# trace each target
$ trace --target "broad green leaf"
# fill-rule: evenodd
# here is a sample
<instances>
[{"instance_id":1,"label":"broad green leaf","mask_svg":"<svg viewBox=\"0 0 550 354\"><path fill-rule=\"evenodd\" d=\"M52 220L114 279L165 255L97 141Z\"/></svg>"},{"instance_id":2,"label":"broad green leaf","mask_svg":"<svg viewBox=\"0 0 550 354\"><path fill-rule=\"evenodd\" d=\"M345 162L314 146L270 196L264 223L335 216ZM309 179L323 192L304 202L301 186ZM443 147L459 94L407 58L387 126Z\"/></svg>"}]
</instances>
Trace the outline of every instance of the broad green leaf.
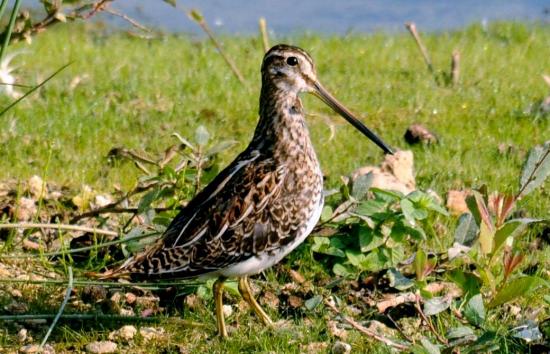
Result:
<instances>
[{"instance_id":1,"label":"broad green leaf","mask_svg":"<svg viewBox=\"0 0 550 354\"><path fill-rule=\"evenodd\" d=\"M333 214L333 210L331 206L325 205L323 208L321 215L321 221L325 221L329 220L332 216Z\"/></svg>"},{"instance_id":2,"label":"broad green leaf","mask_svg":"<svg viewBox=\"0 0 550 354\"><path fill-rule=\"evenodd\" d=\"M451 298L445 297L434 297L430 299L429 299L424 302L423 309L425 315L430 316L437 314L449 308L451 303Z\"/></svg>"},{"instance_id":3,"label":"broad green leaf","mask_svg":"<svg viewBox=\"0 0 550 354\"><path fill-rule=\"evenodd\" d=\"M460 244L467 246L471 246L475 240L478 234L479 229L471 213L463 213L459 218L458 225L455 231L454 236L454 240Z\"/></svg>"},{"instance_id":4,"label":"broad green leaf","mask_svg":"<svg viewBox=\"0 0 550 354\"><path fill-rule=\"evenodd\" d=\"M421 338L420 342L428 354L439 354L441 353L439 347L436 345L432 343L426 338Z\"/></svg>"},{"instance_id":5,"label":"broad green leaf","mask_svg":"<svg viewBox=\"0 0 550 354\"><path fill-rule=\"evenodd\" d=\"M535 147L530 150L528 157L524 164L520 180L520 184L521 196L525 196L538 187L541 186L546 179L550 174L550 141L547 141L544 145Z\"/></svg>"},{"instance_id":6,"label":"broad green leaf","mask_svg":"<svg viewBox=\"0 0 550 354\"><path fill-rule=\"evenodd\" d=\"M475 275L471 273L467 273L459 269L455 269L448 273L448 278L453 282L459 286L462 290L466 300L473 296L480 293L480 290L482 283L481 279Z\"/></svg>"},{"instance_id":7,"label":"broad green leaf","mask_svg":"<svg viewBox=\"0 0 550 354\"><path fill-rule=\"evenodd\" d=\"M425 253L422 249L418 249L418 250L416 254L414 263L417 280L423 280L424 276L424 269L426 268L427 262L427 257Z\"/></svg>"},{"instance_id":8,"label":"broad green leaf","mask_svg":"<svg viewBox=\"0 0 550 354\"><path fill-rule=\"evenodd\" d=\"M503 304L511 301L519 297L524 296L531 292L534 289L539 286L544 284L541 278L534 276L526 276L524 277L515 279L511 281L507 284L497 293L493 299L488 305L489 308L493 308Z\"/></svg>"},{"instance_id":9,"label":"broad green leaf","mask_svg":"<svg viewBox=\"0 0 550 354\"><path fill-rule=\"evenodd\" d=\"M208 142L210 135L206 128L201 125L196 129L195 134L195 140L199 146L205 146Z\"/></svg>"},{"instance_id":10,"label":"broad green leaf","mask_svg":"<svg viewBox=\"0 0 550 354\"><path fill-rule=\"evenodd\" d=\"M371 216L376 213L379 213L384 211L386 207L386 202L377 200L369 200L367 201L361 202L357 207L355 211L356 214L367 216Z\"/></svg>"},{"instance_id":11,"label":"broad green leaf","mask_svg":"<svg viewBox=\"0 0 550 354\"><path fill-rule=\"evenodd\" d=\"M353 276L353 273L345 266L339 263L335 263L337 264L334 264L333 269L332 269L335 274L339 276L348 277Z\"/></svg>"},{"instance_id":12,"label":"broad green leaf","mask_svg":"<svg viewBox=\"0 0 550 354\"><path fill-rule=\"evenodd\" d=\"M395 202L406 197L401 192L395 191L384 190L377 188L371 188L370 191L375 195L376 199L387 202Z\"/></svg>"},{"instance_id":13,"label":"broad green leaf","mask_svg":"<svg viewBox=\"0 0 550 354\"><path fill-rule=\"evenodd\" d=\"M323 298L321 295L316 295L311 298L307 300L306 300L304 304L307 310L311 311L313 310L322 302Z\"/></svg>"},{"instance_id":14,"label":"broad green leaf","mask_svg":"<svg viewBox=\"0 0 550 354\"><path fill-rule=\"evenodd\" d=\"M464 309L464 314L467 320L472 324L476 326L481 326L485 320L485 309L482 296L481 294L477 294L470 298Z\"/></svg>"},{"instance_id":15,"label":"broad green leaf","mask_svg":"<svg viewBox=\"0 0 550 354\"><path fill-rule=\"evenodd\" d=\"M314 243L312 246L312 249L314 252L338 257L345 257L346 255L342 250L331 245L331 240L326 237L313 237Z\"/></svg>"},{"instance_id":16,"label":"broad green leaf","mask_svg":"<svg viewBox=\"0 0 550 354\"><path fill-rule=\"evenodd\" d=\"M543 220L539 219L531 219L525 218L523 219L514 219L509 221L505 223L496 231L494 239L494 252L495 254L506 241L509 237L513 238L517 237L523 233L526 229L529 224L539 222Z\"/></svg>"},{"instance_id":17,"label":"broad green leaf","mask_svg":"<svg viewBox=\"0 0 550 354\"><path fill-rule=\"evenodd\" d=\"M350 249L349 249L345 251L345 254L349 262L354 266L362 270L363 264L365 262L366 258L364 254L356 250Z\"/></svg>"},{"instance_id":18,"label":"broad green leaf","mask_svg":"<svg viewBox=\"0 0 550 354\"><path fill-rule=\"evenodd\" d=\"M372 229L368 227L364 226L360 226L358 230L358 235L360 248L361 252L365 253L369 251L378 247L384 243L384 239L379 233Z\"/></svg>"},{"instance_id":19,"label":"broad green leaf","mask_svg":"<svg viewBox=\"0 0 550 354\"><path fill-rule=\"evenodd\" d=\"M138 204L138 213L140 214L149 209L151 205L159 196L161 191L157 186L150 191L144 195L141 199Z\"/></svg>"},{"instance_id":20,"label":"broad green leaf","mask_svg":"<svg viewBox=\"0 0 550 354\"><path fill-rule=\"evenodd\" d=\"M420 220L425 219L428 215L427 211L423 209L417 208L416 207L412 201L408 199L402 199L400 203L402 211L405 217L410 223L414 225L415 224L415 220Z\"/></svg>"},{"instance_id":21,"label":"broad green leaf","mask_svg":"<svg viewBox=\"0 0 550 354\"><path fill-rule=\"evenodd\" d=\"M492 252L493 251L494 243L494 231L493 231L487 226L485 222L482 222L480 226L479 238L478 240L480 245L480 249L483 255L484 254L488 254Z\"/></svg>"},{"instance_id":22,"label":"broad green leaf","mask_svg":"<svg viewBox=\"0 0 550 354\"><path fill-rule=\"evenodd\" d=\"M475 334L474 332L471 328L464 326L458 326L460 327L451 328L446 334L446 338L449 339L457 339L470 336L474 336L475 338Z\"/></svg>"},{"instance_id":23,"label":"broad green leaf","mask_svg":"<svg viewBox=\"0 0 550 354\"><path fill-rule=\"evenodd\" d=\"M357 200L361 200L365 198L369 189L373 182L374 176L371 171L367 174L358 176L353 182L351 196Z\"/></svg>"},{"instance_id":24,"label":"broad green leaf","mask_svg":"<svg viewBox=\"0 0 550 354\"><path fill-rule=\"evenodd\" d=\"M408 289L414 286L414 281L406 277L400 272L396 269L392 267L392 268L388 269L387 275L390 282L390 286L397 289L401 291Z\"/></svg>"}]
</instances>

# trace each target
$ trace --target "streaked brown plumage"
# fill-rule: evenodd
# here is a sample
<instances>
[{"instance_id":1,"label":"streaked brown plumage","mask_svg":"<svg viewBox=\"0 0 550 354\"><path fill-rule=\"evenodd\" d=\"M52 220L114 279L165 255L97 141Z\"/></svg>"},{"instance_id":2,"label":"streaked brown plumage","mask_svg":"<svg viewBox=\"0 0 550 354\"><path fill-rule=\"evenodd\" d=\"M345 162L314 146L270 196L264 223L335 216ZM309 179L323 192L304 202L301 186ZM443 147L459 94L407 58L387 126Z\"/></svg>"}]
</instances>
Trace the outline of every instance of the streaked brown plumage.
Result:
<instances>
[{"instance_id":1,"label":"streaked brown plumage","mask_svg":"<svg viewBox=\"0 0 550 354\"><path fill-rule=\"evenodd\" d=\"M152 247L130 259L118 269L105 273L105 277L115 277L123 274L140 275L150 278L185 278L201 276L219 277L214 287L219 334L223 336L228 336L221 311L221 297L224 280L228 277L239 277L239 291L264 323L270 324L271 320L259 306L250 293L247 277L275 264L302 242L318 220L323 204L323 176L305 122L303 108L298 94L302 92L313 92L387 152L392 152L378 137L371 132L325 90L317 81L313 61L307 53L299 48L286 45L277 45L265 54L262 66L262 87L260 99L260 118L251 142L247 148L186 206L173 221L163 236Z\"/></svg>"}]
</instances>

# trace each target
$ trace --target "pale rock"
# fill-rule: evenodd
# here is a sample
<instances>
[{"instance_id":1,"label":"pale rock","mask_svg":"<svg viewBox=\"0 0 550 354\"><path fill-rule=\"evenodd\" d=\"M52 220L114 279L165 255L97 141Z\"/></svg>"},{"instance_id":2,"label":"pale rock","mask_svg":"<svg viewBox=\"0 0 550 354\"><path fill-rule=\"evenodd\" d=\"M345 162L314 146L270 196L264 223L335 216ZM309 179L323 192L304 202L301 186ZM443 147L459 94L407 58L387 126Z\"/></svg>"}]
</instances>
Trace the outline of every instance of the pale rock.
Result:
<instances>
[{"instance_id":1,"label":"pale rock","mask_svg":"<svg viewBox=\"0 0 550 354\"><path fill-rule=\"evenodd\" d=\"M125 295L126 303L130 305L136 302L136 300L137 296L135 294L131 293L126 293Z\"/></svg>"},{"instance_id":2,"label":"pale rock","mask_svg":"<svg viewBox=\"0 0 550 354\"><path fill-rule=\"evenodd\" d=\"M154 339L156 340L161 339L165 336L165 332L164 328L143 327L139 329L140 336L141 335L145 341L149 341Z\"/></svg>"},{"instance_id":3,"label":"pale rock","mask_svg":"<svg viewBox=\"0 0 550 354\"><path fill-rule=\"evenodd\" d=\"M20 329L17 335L17 339L20 343L24 343L27 339L28 337L28 333L27 329L23 328L21 329Z\"/></svg>"},{"instance_id":4,"label":"pale rock","mask_svg":"<svg viewBox=\"0 0 550 354\"><path fill-rule=\"evenodd\" d=\"M352 175L352 180L356 180L359 176L371 173L373 177L371 187L388 190L398 191L406 195L410 193L416 189L416 184L414 174L414 157L412 151L407 150L403 151L398 151L393 155L386 155L384 162L382 163L380 167L372 166L367 166L357 169Z\"/></svg>"},{"instance_id":5,"label":"pale rock","mask_svg":"<svg viewBox=\"0 0 550 354\"><path fill-rule=\"evenodd\" d=\"M94 207L97 208L105 207L113 202L112 198L108 195L102 194L104 195L99 194L101 195L96 195L94 201Z\"/></svg>"},{"instance_id":6,"label":"pale rock","mask_svg":"<svg viewBox=\"0 0 550 354\"><path fill-rule=\"evenodd\" d=\"M30 354L32 353L51 354L55 354L55 350L54 349L51 345L47 344L45 344L41 351L40 346L37 344L30 344L22 347L19 350L20 353Z\"/></svg>"},{"instance_id":7,"label":"pale rock","mask_svg":"<svg viewBox=\"0 0 550 354\"><path fill-rule=\"evenodd\" d=\"M328 332L329 332L331 336L339 338L344 340L348 337L348 333L345 329L341 328L339 328L338 323L335 321L329 320L328 323Z\"/></svg>"},{"instance_id":8,"label":"pale rock","mask_svg":"<svg viewBox=\"0 0 550 354\"><path fill-rule=\"evenodd\" d=\"M18 202L18 206L17 206L15 215L17 220L22 221L30 221L37 212L37 208L35 202L32 198L21 197Z\"/></svg>"},{"instance_id":9,"label":"pale rock","mask_svg":"<svg viewBox=\"0 0 550 354\"><path fill-rule=\"evenodd\" d=\"M32 197L36 200L40 199L48 195L48 190L46 184L42 179L42 178L36 175L34 175L29 179L28 184L28 188L30 193Z\"/></svg>"},{"instance_id":10,"label":"pale rock","mask_svg":"<svg viewBox=\"0 0 550 354\"><path fill-rule=\"evenodd\" d=\"M112 340L121 339L127 341L128 341L132 340L137 332L137 330L135 326L129 325L125 325L119 329L110 333L109 335L109 339Z\"/></svg>"},{"instance_id":11,"label":"pale rock","mask_svg":"<svg viewBox=\"0 0 550 354\"><path fill-rule=\"evenodd\" d=\"M86 351L90 353L98 354L102 354L115 353L117 350L117 344L111 341L95 341L97 342L92 342L87 345L86 347Z\"/></svg>"},{"instance_id":12,"label":"pale rock","mask_svg":"<svg viewBox=\"0 0 550 354\"><path fill-rule=\"evenodd\" d=\"M332 349L332 353L335 354L347 354L351 353L351 345L347 343L340 341L336 341L333 346Z\"/></svg>"},{"instance_id":13,"label":"pale rock","mask_svg":"<svg viewBox=\"0 0 550 354\"><path fill-rule=\"evenodd\" d=\"M466 199L472 192L468 190L449 190L447 194L447 199L446 206L449 211L454 215L460 215L469 212L468 207L466 203Z\"/></svg>"},{"instance_id":14,"label":"pale rock","mask_svg":"<svg viewBox=\"0 0 550 354\"><path fill-rule=\"evenodd\" d=\"M223 311L222 309L225 318L230 317L233 313L233 309L231 305L228 305L224 304L223 307Z\"/></svg>"}]
</instances>

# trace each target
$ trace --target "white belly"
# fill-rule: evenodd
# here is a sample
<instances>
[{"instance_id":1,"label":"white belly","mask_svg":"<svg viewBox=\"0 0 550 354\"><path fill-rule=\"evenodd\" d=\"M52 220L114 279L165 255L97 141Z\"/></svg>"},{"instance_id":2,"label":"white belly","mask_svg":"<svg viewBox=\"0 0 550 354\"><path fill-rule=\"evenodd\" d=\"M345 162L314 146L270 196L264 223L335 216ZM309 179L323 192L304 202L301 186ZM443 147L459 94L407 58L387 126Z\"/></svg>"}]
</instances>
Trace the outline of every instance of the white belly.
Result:
<instances>
[{"instance_id":1,"label":"white belly","mask_svg":"<svg viewBox=\"0 0 550 354\"><path fill-rule=\"evenodd\" d=\"M216 272L217 275L222 275L226 277L240 277L242 276L256 274L272 266L277 263L304 241L314 228L320 218L324 202L324 198L321 196L318 206L315 209L308 221L304 232L293 240L292 242L278 249L270 254L264 254L260 256L254 256L241 263L238 263Z\"/></svg>"}]
</instances>

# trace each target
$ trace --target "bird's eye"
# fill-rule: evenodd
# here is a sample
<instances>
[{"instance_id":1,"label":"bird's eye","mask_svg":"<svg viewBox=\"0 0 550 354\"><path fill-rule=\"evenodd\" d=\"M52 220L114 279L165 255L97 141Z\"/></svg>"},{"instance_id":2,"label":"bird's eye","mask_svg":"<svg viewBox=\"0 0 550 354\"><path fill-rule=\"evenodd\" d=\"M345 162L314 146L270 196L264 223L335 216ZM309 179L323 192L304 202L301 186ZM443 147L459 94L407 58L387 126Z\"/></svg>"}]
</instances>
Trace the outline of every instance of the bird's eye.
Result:
<instances>
[{"instance_id":1,"label":"bird's eye","mask_svg":"<svg viewBox=\"0 0 550 354\"><path fill-rule=\"evenodd\" d=\"M291 66L296 66L298 63L298 59L295 57L292 56L287 58L286 63Z\"/></svg>"}]
</instances>

